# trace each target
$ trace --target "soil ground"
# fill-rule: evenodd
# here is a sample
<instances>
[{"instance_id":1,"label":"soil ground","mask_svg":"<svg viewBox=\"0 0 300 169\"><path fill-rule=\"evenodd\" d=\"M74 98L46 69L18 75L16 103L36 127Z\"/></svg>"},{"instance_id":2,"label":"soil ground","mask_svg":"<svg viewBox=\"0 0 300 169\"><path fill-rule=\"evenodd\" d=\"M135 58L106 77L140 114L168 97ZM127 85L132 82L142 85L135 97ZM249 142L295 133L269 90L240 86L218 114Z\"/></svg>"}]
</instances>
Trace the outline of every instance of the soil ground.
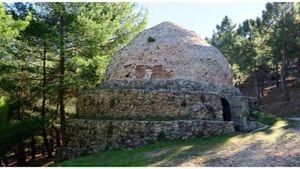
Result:
<instances>
[{"instance_id":1,"label":"soil ground","mask_svg":"<svg viewBox=\"0 0 300 169\"><path fill-rule=\"evenodd\" d=\"M289 78L291 79L287 80L288 84L288 88L290 95L290 101L285 101L284 98L284 94L281 90L279 86L277 89L275 84L270 86L266 87L264 91L265 95L262 99L262 102L260 107L261 111L270 113L277 116L282 117L300 117L300 79Z\"/></svg>"},{"instance_id":2,"label":"soil ground","mask_svg":"<svg viewBox=\"0 0 300 169\"><path fill-rule=\"evenodd\" d=\"M290 95L290 100L288 101L287 102L284 98L284 94L281 89L280 86L276 88L276 84L275 81L270 81L266 83L265 82L264 95L262 98L262 101L260 106L260 110L266 113L268 113L281 117L300 117L300 79L299 79L292 77L288 77L286 81ZM253 79L249 79L246 83L241 86L240 87L241 90L245 95L254 97L255 93L253 83L254 85Z\"/></svg>"}]
</instances>

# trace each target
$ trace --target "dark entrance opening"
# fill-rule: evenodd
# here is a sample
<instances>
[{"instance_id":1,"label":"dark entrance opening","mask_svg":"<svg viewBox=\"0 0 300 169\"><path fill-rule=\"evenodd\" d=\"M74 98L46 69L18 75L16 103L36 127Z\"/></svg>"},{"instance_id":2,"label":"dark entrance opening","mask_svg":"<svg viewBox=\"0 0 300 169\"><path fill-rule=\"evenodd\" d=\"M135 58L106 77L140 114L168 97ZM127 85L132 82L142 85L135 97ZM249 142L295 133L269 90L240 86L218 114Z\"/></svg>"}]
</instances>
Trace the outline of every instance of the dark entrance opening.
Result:
<instances>
[{"instance_id":1,"label":"dark entrance opening","mask_svg":"<svg viewBox=\"0 0 300 169\"><path fill-rule=\"evenodd\" d=\"M226 121L231 121L231 114L230 105L226 99L222 98L221 97L221 102L223 109L223 120Z\"/></svg>"}]
</instances>

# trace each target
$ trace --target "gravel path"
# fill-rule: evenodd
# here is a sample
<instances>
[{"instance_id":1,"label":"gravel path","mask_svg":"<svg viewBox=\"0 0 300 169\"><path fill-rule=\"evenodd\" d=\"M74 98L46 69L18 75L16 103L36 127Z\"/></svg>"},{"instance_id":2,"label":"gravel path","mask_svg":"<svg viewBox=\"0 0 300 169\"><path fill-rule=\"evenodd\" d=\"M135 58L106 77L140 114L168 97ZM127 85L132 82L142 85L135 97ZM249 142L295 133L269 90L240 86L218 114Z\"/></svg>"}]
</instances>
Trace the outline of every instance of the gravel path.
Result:
<instances>
[{"instance_id":1,"label":"gravel path","mask_svg":"<svg viewBox=\"0 0 300 169\"><path fill-rule=\"evenodd\" d=\"M284 118L288 120L300 121L300 117L297 117L293 118Z\"/></svg>"},{"instance_id":2,"label":"gravel path","mask_svg":"<svg viewBox=\"0 0 300 169\"><path fill-rule=\"evenodd\" d=\"M269 129L263 131L235 136L224 145L205 152L201 152L194 150L186 152L178 157L167 162L159 166L180 166L184 167L189 166L198 166L221 167L258 167L291 166L300 166L300 121L296 120L289 124L281 121L280 123Z\"/></svg>"}]
</instances>

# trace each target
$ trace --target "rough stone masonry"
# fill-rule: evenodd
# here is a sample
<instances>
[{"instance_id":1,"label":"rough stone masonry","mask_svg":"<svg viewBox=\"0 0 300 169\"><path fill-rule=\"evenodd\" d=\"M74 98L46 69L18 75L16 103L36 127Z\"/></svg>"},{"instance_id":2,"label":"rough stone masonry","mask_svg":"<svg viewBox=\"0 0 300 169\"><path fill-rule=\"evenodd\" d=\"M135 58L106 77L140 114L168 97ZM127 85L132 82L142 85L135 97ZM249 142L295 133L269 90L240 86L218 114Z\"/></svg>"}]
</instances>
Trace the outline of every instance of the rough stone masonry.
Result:
<instances>
[{"instance_id":1,"label":"rough stone masonry","mask_svg":"<svg viewBox=\"0 0 300 169\"><path fill-rule=\"evenodd\" d=\"M250 131L257 128L261 124L248 120L250 111L255 108L255 100L244 96L239 89L232 86L232 76L229 64L221 52L203 40L193 32L169 22L164 22L158 25L146 30L139 35L127 46L122 49L112 58L107 70L105 82L95 89L88 91L82 91L78 97L76 118L66 120L66 146L60 149L57 156L58 161L77 157L110 149L130 148L143 146L158 140L167 139L185 139L203 136L232 133L236 131Z\"/></svg>"}]
</instances>

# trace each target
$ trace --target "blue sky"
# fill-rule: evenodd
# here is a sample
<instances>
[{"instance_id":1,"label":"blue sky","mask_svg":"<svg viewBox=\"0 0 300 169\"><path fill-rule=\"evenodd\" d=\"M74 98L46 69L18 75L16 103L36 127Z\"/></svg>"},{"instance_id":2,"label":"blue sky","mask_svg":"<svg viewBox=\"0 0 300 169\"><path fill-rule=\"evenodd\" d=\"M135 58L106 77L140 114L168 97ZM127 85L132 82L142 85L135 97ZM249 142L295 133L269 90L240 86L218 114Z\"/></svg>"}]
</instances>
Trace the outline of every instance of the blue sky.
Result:
<instances>
[{"instance_id":1,"label":"blue sky","mask_svg":"<svg viewBox=\"0 0 300 169\"><path fill-rule=\"evenodd\" d=\"M181 2L146 2L140 3L143 7L147 8L149 12L148 19L148 24L147 28L154 26L164 21L170 21L177 24L181 25L186 28L194 31L198 34L203 38L207 37L211 37L212 33L215 28L216 24L220 24L223 17L227 15L232 19L234 23L240 23L246 19L254 19L258 16L261 16L262 11L265 7L265 1L258 2L258 1L251 2L247 2L189 2L185 3Z\"/></svg>"}]
</instances>

